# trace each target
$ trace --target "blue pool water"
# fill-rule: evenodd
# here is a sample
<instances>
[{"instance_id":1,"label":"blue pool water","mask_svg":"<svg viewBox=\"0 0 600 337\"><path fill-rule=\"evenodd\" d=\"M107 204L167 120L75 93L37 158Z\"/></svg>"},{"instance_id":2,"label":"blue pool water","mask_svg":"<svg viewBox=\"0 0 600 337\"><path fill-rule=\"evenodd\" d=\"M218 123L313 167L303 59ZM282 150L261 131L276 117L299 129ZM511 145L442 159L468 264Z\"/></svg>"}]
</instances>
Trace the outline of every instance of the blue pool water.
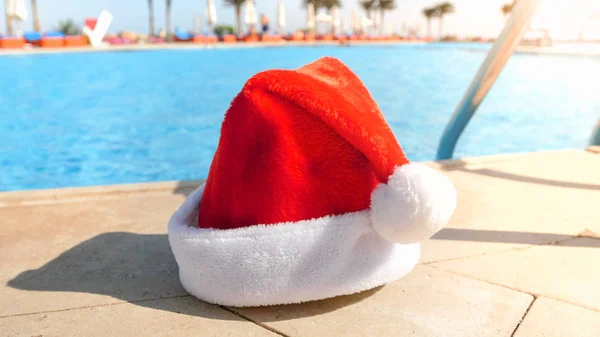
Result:
<instances>
[{"instance_id":1,"label":"blue pool water","mask_svg":"<svg viewBox=\"0 0 600 337\"><path fill-rule=\"evenodd\" d=\"M295 68L326 55L340 58L361 77L376 99L409 158L416 160L432 160L444 127L489 48L485 45L420 45L416 46L302 47L71 54L0 56L0 190L16 190L205 178L217 145L221 121L230 101L250 76L259 71L271 68ZM457 145L457 157L529 151L585 147L600 113L600 98L596 84L600 74L600 58L517 54L512 58Z\"/></svg>"}]
</instances>

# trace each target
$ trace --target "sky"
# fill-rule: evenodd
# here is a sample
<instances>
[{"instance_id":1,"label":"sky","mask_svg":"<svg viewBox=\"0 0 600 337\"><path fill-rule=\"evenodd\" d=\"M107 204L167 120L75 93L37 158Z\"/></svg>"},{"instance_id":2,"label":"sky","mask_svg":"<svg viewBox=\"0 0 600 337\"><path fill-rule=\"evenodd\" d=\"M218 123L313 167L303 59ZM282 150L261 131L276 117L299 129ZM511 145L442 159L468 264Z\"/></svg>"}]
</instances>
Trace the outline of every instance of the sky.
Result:
<instances>
[{"instance_id":1,"label":"sky","mask_svg":"<svg viewBox=\"0 0 600 337\"><path fill-rule=\"evenodd\" d=\"M148 29L148 9L146 0L38 0L39 16L43 30L52 30L61 19L71 18L80 23L87 17L97 17L102 9L107 9L114 17L110 32L115 33L124 30L147 33ZM444 18L444 31L447 35L496 37L502 30L505 20L500 9L503 4L512 0L453 0L456 11ZM555 36L562 38L576 38L579 31L579 23L583 21L583 16L595 16L595 23L588 30L588 37L600 37L600 0L544 0L540 16L545 17L540 21L550 26L554 26ZM426 33L426 21L422 14L422 9L440 2L440 0L398 0L396 10L385 13L385 25L391 23L395 32L402 32L403 27L419 27L422 34ZM194 16L204 15L206 0L172 0L172 25L188 30L194 29ZM287 15L286 31L293 31L304 26L306 11L301 7L302 0L285 0ZM214 0L217 8L217 23L230 24L235 23L234 9L223 4L223 0ZM255 0L258 13L267 15L275 23L278 0ZM155 25L156 29L164 28L165 16L165 0L154 0ZM342 7L340 13L342 17L349 17L353 9L360 9L358 0L342 0ZM28 20L22 24L25 31L32 29L31 14ZM0 32L5 31L5 16L0 14ZM433 20L432 28L435 37L438 31L437 20ZM25 0L29 9L29 0Z\"/></svg>"}]
</instances>

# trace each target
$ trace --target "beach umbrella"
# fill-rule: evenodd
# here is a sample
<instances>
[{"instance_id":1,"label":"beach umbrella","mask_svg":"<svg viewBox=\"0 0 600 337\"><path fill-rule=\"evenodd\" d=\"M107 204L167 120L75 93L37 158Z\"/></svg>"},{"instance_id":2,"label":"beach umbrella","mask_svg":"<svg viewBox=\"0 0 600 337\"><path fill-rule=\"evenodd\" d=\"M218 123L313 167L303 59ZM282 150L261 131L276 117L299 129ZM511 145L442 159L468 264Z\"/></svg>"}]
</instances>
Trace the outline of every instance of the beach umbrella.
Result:
<instances>
[{"instance_id":1,"label":"beach umbrella","mask_svg":"<svg viewBox=\"0 0 600 337\"><path fill-rule=\"evenodd\" d=\"M214 0L207 0L206 15L207 25L211 26L215 24L217 20L216 7L215 8Z\"/></svg>"},{"instance_id":2,"label":"beach umbrella","mask_svg":"<svg viewBox=\"0 0 600 337\"><path fill-rule=\"evenodd\" d=\"M331 23L332 21L332 16L322 12L315 17L315 21L318 23Z\"/></svg>"},{"instance_id":3,"label":"beach umbrella","mask_svg":"<svg viewBox=\"0 0 600 337\"><path fill-rule=\"evenodd\" d=\"M306 25L310 32L314 31L315 25L315 11L314 4L312 3L308 3L307 8L307 20Z\"/></svg>"},{"instance_id":4,"label":"beach umbrella","mask_svg":"<svg viewBox=\"0 0 600 337\"><path fill-rule=\"evenodd\" d=\"M377 33L380 27L381 12L379 10L375 10L373 13L372 25L375 31L375 35L379 35Z\"/></svg>"},{"instance_id":5,"label":"beach umbrella","mask_svg":"<svg viewBox=\"0 0 600 337\"><path fill-rule=\"evenodd\" d=\"M322 12L318 14L315 19L317 23L318 22L322 22L325 23L330 22L332 21L332 17L329 15L325 13Z\"/></svg>"},{"instance_id":6,"label":"beach umbrella","mask_svg":"<svg viewBox=\"0 0 600 337\"><path fill-rule=\"evenodd\" d=\"M332 13L332 23L333 27L337 28L340 27L340 19L339 10L337 6L334 6L331 11Z\"/></svg>"},{"instance_id":7,"label":"beach umbrella","mask_svg":"<svg viewBox=\"0 0 600 337\"><path fill-rule=\"evenodd\" d=\"M256 11L253 0L246 0L245 5L245 23L250 26L255 25L257 22L257 16Z\"/></svg>"},{"instance_id":8,"label":"beach umbrella","mask_svg":"<svg viewBox=\"0 0 600 337\"><path fill-rule=\"evenodd\" d=\"M283 31L286 24L286 19L285 6L283 0L280 0L278 4L277 15L277 21L278 27L281 33Z\"/></svg>"},{"instance_id":9,"label":"beach umbrella","mask_svg":"<svg viewBox=\"0 0 600 337\"><path fill-rule=\"evenodd\" d=\"M195 17L194 15L194 19L193 21L194 25L194 29L196 33L201 33L202 27L202 19L200 15L196 15Z\"/></svg>"},{"instance_id":10,"label":"beach umbrella","mask_svg":"<svg viewBox=\"0 0 600 337\"><path fill-rule=\"evenodd\" d=\"M351 23L351 29L353 34L354 34L361 30L361 25L358 12L355 8L352 12L350 21Z\"/></svg>"},{"instance_id":11,"label":"beach umbrella","mask_svg":"<svg viewBox=\"0 0 600 337\"><path fill-rule=\"evenodd\" d=\"M389 23L385 26L387 27L386 31L386 35L388 36L392 36L394 33L394 28L392 24L390 23Z\"/></svg>"},{"instance_id":12,"label":"beach umbrella","mask_svg":"<svg viewBox=\"0 0 600 337\"><path fill-rule=\"evenodd\" d=\"M14 0L12 1L14 8L13 13L13 17L19 20L23 21L28 19L28 14L26 6L25 0Z\"/></svg>"},{"instance_id":13,"label":"beach umbrella","mask_svg":"<svg viewBox=\"0 0 600 337\"><path fill-rule=\"evenodd\" d=\"M12 17L15 23L16 27L16 35L21 37L22 33L22 21L27 20L28 14L26 5L25 0L7 0L6 5L7 16Z\"/></svg>"},{"instance_id":14,"label":"beach umbrella","mask_svg":"<svg viewBox=\"0 0 600 337\"><path fill-rule=\"evenodd\" d=\"M14 0L5 0L5 4L6 16L11 16L13 15L14 7L14 3L13 5Z\"/></svg>"},{"instance_id":15,"label":"beach umbrella","mask_svg":"<svg viewBox=\"0 0 600 337\"><path fill-rule=\"evenodd\" d=\"M373 26L373 20L370 19L364 16L363 17L360 23L361 27L363 32L366 32L369 27Z\"/></svg>"},{"instance_id":16,"label":"beach umbrella","mask_svg":"<svg viewBox=\"0 0 600 337\"><path fill-rule=\"evenodd\" d=\"M347 32L348 28L348 18L346 17L341 17L341 32L345 34Z\"/></svg>"},{"instance_id":17,"label":"beach umbrella","mask_svg":"<svg viewBox=\"0 0 600 337\"><path fill-rule=\"evenodd\" d=\"M9 21L9 20L13 15L14 8L13 1L15 0L5 0L5 6L6 20ZM9 30L5 33L10 35L12 27L7 21L7 30Z\"/></svg>"}]
</instances>

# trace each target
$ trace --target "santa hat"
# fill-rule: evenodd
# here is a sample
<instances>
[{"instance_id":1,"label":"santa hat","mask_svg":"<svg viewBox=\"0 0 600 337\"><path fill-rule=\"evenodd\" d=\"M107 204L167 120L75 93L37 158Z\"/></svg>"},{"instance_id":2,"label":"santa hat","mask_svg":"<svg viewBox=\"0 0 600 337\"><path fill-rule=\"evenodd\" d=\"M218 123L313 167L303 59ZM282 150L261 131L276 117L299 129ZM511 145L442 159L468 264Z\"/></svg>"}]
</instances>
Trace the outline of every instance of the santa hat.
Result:
<instances>
[{"instance_id":1,"label":"santa hat","mask_svg":"<svg viewBox=\"0 0 600 337\"><path fill-rule=\"evenodd\" d=\"M168 230L170 243L178 265L181 283L189 293L211 303L234 306L256 306L303 302L359 292L388 283L407 274L419 260L419 242L429 238L447 223L456 206L456 190L446 177L425 165L409 162L369 92L356 75L336 59L324 58L296 70L269 70L253 76L233 101L223 121L220 141L205 184L191 194L170 221Z\"/></svg>"}]
</instances>

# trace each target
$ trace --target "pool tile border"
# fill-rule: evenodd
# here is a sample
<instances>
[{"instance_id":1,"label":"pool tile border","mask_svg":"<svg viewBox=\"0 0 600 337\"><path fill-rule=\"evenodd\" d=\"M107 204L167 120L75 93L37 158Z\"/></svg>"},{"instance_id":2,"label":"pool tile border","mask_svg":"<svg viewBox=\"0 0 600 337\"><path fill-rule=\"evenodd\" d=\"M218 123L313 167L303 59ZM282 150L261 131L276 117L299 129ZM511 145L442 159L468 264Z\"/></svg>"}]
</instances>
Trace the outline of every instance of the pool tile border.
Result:
<instances>
[{"instance_id":1,"label":"pool tile border","mask_svg":"<svg viewBox=\"0 0 600 337\"><path fill-rule=\"evenodd\" d=\"M110 185L102 186L80 187L17 191L0 192L0 208L15 207L82 201L98 198L102 199L111 198L120 198L128 195L177 193L177 191L192 190L201 184L205 180L184 180L180 181L172 181ZM585 150L568 149L549 151L503 154L437 161L427 161L423 163L437 170L444 171L450 171L467 167L473 167L495 163L518 160L523 158L542 154L566 152L586 152L597 153L598 149L591 147Z\"/></svg>"}]
</instances>

